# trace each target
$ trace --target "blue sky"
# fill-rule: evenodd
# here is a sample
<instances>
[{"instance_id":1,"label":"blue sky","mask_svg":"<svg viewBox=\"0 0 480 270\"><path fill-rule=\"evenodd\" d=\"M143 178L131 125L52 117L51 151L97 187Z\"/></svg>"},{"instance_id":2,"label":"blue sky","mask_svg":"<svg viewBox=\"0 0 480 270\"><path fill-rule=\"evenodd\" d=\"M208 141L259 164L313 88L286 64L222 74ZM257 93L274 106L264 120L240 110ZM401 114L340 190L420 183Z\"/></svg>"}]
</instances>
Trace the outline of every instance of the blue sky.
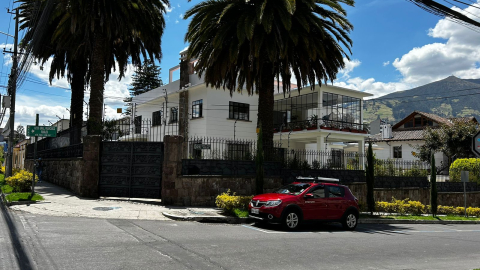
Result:
<instances>
[{"instance_id":1,"label":"blue sky","mask_svg":"<svg viewBox=\"0 0 480 270\"><path fill-rule=\"evenodd\" d=\"M453 75L463 78L480 78L480 70L476 67L480 59L480 50L477 45L480 34L430 14L405 0L357 0L356 6L348 9L348 17L354 26L354 31L350 34L353 41L352 53L345 69L338 76L337 85L372 93L377 96L400 90L405 90ZM17 96L17 111L16 124L29 125L34 123L35 113L40 113L40 122L44 124L57 121L57 116L68 118L68 111L64 108L69 108L70 98L69 86L65 79L54 80L55 87L48 86L48 63L42 72L39 66L33 66L19 90ZM166 16L167 23L162 42L163 59L160 64L163 82L168 83L168 70L179 63L179 52L187 46L184 42L184 36L189 22L182 19L186 10L201 1L173 0ZM105 92L108 118L118 117L114 109L123 105L122 98L129 94L127 90L134 69L129 69L126 78L119 82L114 72L107 84ZM4 0L0 5L0 31L12 34L14 30L13 17L5 11L7 7L12 8L13 0ZM0 86L6 86L12 58L6 53L0 61ZM13 39L0 34L0 45L9 47L13 43ZM5 88L0 88L0 92L5 95ZM2 124L3 127L8 117L5 117ZM480 15L480 10L470 10L476 12ZM88 96L84 99L88 102Z\"/></svg>"}]
</instances>

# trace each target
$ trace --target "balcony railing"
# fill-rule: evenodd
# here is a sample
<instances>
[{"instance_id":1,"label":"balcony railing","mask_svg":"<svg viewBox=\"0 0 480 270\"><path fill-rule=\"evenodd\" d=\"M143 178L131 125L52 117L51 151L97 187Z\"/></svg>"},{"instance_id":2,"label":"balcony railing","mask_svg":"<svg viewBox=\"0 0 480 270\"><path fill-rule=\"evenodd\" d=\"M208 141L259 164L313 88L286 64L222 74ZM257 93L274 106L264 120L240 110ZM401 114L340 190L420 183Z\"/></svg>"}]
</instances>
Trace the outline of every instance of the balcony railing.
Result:
<instances>
[{"instance_id":1,"label":"balcony railing","mask_svg":"<svg viewBox=\"0 0 480 270\"><path fill-rule=\"evenodd\" d=\"M363 124L348 122L332 120L322 120L308 120L291 122L284 124L278 128L274 128L274 132L290 132L310 130L315 130L320 129L340 131L346 132L357 133L368 133L364 130L364 126Z\"/></svg>"}]
</instances>

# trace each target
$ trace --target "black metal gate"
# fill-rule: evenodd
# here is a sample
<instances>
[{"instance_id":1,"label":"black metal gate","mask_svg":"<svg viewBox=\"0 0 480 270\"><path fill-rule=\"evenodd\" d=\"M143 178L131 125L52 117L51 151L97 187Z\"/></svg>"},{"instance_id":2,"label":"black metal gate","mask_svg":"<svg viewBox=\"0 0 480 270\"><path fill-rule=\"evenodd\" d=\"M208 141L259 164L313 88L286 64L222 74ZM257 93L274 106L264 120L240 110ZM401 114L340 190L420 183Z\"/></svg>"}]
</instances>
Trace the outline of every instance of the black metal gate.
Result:
<instances>
[{"instance_id":1,"label":"black metal gate","mask_svg":"<svg viewBox=\"0 0 480 270\"><path fill-rule=\"evenodd\" d=\"M164 146L162 142L102 142L101 162L99 192L100 196L115 197L144 198L161 198L161 186Z\"/></svg>"}]
</instances>

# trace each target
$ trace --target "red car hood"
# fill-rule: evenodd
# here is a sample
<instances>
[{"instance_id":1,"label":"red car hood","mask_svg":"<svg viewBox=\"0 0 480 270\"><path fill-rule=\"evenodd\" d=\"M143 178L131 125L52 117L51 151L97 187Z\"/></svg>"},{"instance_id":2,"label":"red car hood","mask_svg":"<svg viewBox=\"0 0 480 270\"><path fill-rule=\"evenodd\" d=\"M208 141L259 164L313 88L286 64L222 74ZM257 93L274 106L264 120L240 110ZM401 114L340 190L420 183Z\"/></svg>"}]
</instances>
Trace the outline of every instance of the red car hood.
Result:
<instances>
[{"instance_id":1,"label":"red car hood","mask_svg":"<svg viewBox=\"0 0 480 270\"><path fill-rule=\"evenodd\" d=\"M257 200L263 201L274 200L283 200L285 199L294 197L295 195L286 194L274 193L269 193L265 194L262 194L254 196L252 200L256 201Z\"/></svg>"}]
</instances>

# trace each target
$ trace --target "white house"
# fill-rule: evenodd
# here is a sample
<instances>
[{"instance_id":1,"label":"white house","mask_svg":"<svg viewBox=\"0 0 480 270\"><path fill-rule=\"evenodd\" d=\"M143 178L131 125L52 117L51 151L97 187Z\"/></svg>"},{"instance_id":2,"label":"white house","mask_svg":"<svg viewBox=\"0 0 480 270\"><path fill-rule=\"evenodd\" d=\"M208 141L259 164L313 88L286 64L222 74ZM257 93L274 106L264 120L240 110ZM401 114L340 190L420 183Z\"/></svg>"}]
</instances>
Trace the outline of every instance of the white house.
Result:
<instances>
[{"instance_id":1,"label":"white house","mask_svg":"<svg viewBox=\"0 0 480 270\"><path fill-rule=\"evenodd\" d=\"M170 74L168 84L133 98L133 120L136 136L142 136L147 140L153 140L164 135L182 135L190 137L209 137L256 140L256 136L258 104L258 95L250 96L244 91L243 93L235 92L231 95L228 91L207 87L203 80L193 72L194 61L189 62L185 61L185 52L181 52L181 64L169 70ZM363 116L362 111L364 98L372 95L367 93L339 87L325 85L316 86L314 90L306 88L299 92L293 89L288 97L284 97L283 93L276 93L275 98L274 113L275 141L282 144L281 148L300 149L310 149L326 151L337 150L342 151L350 143L359 143L352 151L364 153L363 145L367 135L363 128ZM180 68L180 80L172 81L172 73ZM152 127L140 124L145 120L151 121Z\"/></svg>"},{"instance_id":2,"label":"white house","mask_svg":"<svg viewBox=\"0 0 480 270\"><path fill-rule=\"evenodd\" d=\"M378 159L395 159L407 161L416 161L420 160L415 155L415 146L419 146L424 144L424 130L428 127L436 128L442 125L446 125L450 126L454 124L453 120L472 121L476 123L477 121L474 117L460 118L453 118L449 119L425 112L415 111L394 125L393 127L388 124L381 124L380 133L374 134L369 138L367 140L375 143L378 147L378 149L373 151ZM436 153L435 156L436 164L437 168L443 169L443 167L448 166L448 158L441 153Z\"/></svg>"}]
</instances>

